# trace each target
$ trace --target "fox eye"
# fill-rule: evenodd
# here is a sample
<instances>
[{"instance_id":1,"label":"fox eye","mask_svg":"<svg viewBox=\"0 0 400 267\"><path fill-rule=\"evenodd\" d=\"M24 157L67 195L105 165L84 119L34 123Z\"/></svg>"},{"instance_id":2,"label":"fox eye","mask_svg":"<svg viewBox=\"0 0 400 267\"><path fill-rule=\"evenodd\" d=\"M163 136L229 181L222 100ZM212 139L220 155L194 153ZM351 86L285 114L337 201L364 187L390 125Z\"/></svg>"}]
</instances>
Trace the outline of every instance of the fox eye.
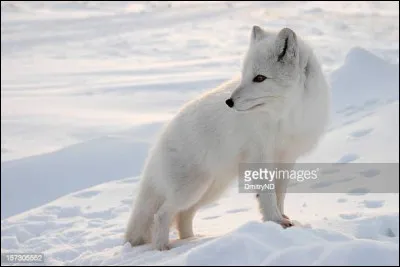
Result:
<instances>
[{"instance_id":1,"label":"fox eye","mask_svg":"<svg viewBox=\"0 0 400 267\"><path fill-rule=\"evenodd\" d=\"M257 82L258 83L262 82L266 79L268 78L262 75L258 75L253 78L253 82Z\"/></svg>"}]
</instances>

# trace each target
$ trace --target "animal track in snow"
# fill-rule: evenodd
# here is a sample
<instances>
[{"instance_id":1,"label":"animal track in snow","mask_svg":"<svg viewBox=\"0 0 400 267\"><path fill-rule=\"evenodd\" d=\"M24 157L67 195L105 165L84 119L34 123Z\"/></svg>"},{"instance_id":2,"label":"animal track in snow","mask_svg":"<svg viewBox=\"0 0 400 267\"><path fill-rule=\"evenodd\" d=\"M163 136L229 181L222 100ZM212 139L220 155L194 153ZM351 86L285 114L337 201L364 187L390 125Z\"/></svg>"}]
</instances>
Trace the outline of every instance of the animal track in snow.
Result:
<instances>
[{"instance_id":1,"label":"animal track in snow","mask_svg":"<svg viewBox=\"0 0 400 267\"><path fill-rule=\"evenodd\" d=\"M348 192L347 194L350 195L364 195L370 192L368 189L364 188L355 188L349 191Z\"/></svg>"},{"instance_id":2,"label":"animal track in snow","mask_svg":"<svg viewBox=\"0 0 400 267\"><path fill-rule=\"evenodd\" d=\"M90 198L95 196L101 193L99 192L101 191L97 191L93 190L94 191L86 191L79 193L75 194L74 197L81 198Z\"/></svg>"},{"instance_id":3,"label":"animal track in snow","mask_svg":"<svg viewBox=\"0 0 400 267\"><path fill-rule=\"evenodd\" d=\"M364 129L356 131L355 131L349 134L349 137L353 139L360 138L369 134L373 131L373 128L366 128L368 129Z\"/></svg>"},{"instance_id":4,"label":"animal track in snow","mask_svg":"<svg viewBox=\"0 0 400 267\"><path fill-rule=\"evenodd\" d=\"M359 155L357 154L351 153L347 153L349 154L346 154L340 158L337 162L338 163L349 163L354 161L358 159L359 159Z\"/></svg>"},{"instance_id":5,"label":"animal track in snow","mask_svg":"<svg viewBox=\"0 0 400 267\"><path fill-rule=\"evenodd\" d=\"M383 200L364 200L361 204L368 208L380 208L384 205L385 201Z\"/></svg>"},{"instance_id":6,"label":"animal track in snow","mask_svg":"<svg viewBox=\"0 0 400 267\"><path fill-rule=\"evenodd\" d=\"M210 216L202 218L204 220L211 220L219 218L221 216Z\"/></svg>"},{"instance_id":7,"label":"animal track in snow","mask_svg":"<svg viewBox=\"0 0 400 267\"><path fill-rule=\"evenodd\" d=\"M240 209L235 209L226 211L226 213L236 213L245 212L249 210L248 208L238 208Z\"/></svg>"},{"instance_id":8,"label":"animal track in snow","mask_svg":"<svg viewBox=\"0 0 400 267\"><path fill-rule=\"evenodd\" d=\"M360 172L361 175L367 178L371 178L376 176L380 174L380 170L376 169L370 169Z\"/></svg>"},{"instance_id":9,"label":"animal track in snow","mask_svg":"<svg viewBox=\"0 0 400 267\"><path fill-rule=\"evenodd\" d=\"M362 214L358 213L343 213L339 215L342 219L348 220L352 220L358 218L362 216Z\"/></svg>"}]
</instances>

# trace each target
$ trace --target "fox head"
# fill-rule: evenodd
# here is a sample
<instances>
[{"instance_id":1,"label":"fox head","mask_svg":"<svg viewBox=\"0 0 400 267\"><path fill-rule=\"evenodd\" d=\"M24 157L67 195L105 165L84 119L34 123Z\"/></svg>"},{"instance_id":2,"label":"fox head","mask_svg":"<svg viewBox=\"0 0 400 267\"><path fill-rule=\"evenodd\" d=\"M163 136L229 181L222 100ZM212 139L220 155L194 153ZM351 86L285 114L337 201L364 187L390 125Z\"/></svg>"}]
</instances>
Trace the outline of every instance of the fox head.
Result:
<instances>
[{"instance_id":1,"label":"fox head","mask_svg":"<svg viewBox=\"0 0 400 267\"><path fill-rule=\"evenodd\" d=\"M244 59L239 86L235 89L230 98L225 102L228 106L240 112L249 111L267 111L281 113L290 103L298 92L301 78L298 41L295 32L288 28L284 28L277 34L268 33L258 26L253 26L251 33L250 45Z\"/></svg>"}]
</instances>

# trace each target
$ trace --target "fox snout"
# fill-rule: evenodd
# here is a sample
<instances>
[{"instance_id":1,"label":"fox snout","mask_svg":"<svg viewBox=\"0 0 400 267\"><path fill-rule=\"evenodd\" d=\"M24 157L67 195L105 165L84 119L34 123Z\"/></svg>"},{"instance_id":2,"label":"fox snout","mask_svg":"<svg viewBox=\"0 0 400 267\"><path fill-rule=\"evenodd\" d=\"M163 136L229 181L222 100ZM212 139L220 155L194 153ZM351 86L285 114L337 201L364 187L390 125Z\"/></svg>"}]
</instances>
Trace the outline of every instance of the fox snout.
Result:
<instances>
[{"instance_id":1,"label":"fox snout","mask_svg":"<svg viewBox=\"0 0 400 267\"><path fill-rule=\"evenodd\" d=\"M234 100L233 102L232 98L227 99L225 102L227 106L228 104L228 107L232 108L234 105Z\"/></svg>"},{"instance_id":2,"label":"fox snout","mask_svg":"<svg viewBox=\"0 0 400 267\"><path fill-rule=\"evenodd\" d=\"M233 108L234 106L235 101L239 100L238 99L238 96L237 96L240 91L241 91L241 87L239 87L235 89L230 98L225 101L226 105L230 108Z\"/></svg>"}]
</instances>

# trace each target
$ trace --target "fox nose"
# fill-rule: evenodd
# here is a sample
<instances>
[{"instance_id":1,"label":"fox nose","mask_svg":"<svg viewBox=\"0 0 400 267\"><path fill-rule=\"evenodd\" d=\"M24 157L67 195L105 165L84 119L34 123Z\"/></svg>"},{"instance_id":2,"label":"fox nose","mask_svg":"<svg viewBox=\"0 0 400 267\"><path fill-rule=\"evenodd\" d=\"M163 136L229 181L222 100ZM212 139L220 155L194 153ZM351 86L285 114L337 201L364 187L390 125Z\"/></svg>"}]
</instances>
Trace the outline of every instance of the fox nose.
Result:
<instances>
[{"instance_id":1,"label":"fox nose","mask_svg":"<svg viewBox=\"0 0 400 267\"><path fill-rule=\"evenodd\" d=\"M234 105L234 103L232 99L230 99L232 98L228 99L224 102L228 105L228 107L232 108Z\"/></svg>"}]
</instances>

